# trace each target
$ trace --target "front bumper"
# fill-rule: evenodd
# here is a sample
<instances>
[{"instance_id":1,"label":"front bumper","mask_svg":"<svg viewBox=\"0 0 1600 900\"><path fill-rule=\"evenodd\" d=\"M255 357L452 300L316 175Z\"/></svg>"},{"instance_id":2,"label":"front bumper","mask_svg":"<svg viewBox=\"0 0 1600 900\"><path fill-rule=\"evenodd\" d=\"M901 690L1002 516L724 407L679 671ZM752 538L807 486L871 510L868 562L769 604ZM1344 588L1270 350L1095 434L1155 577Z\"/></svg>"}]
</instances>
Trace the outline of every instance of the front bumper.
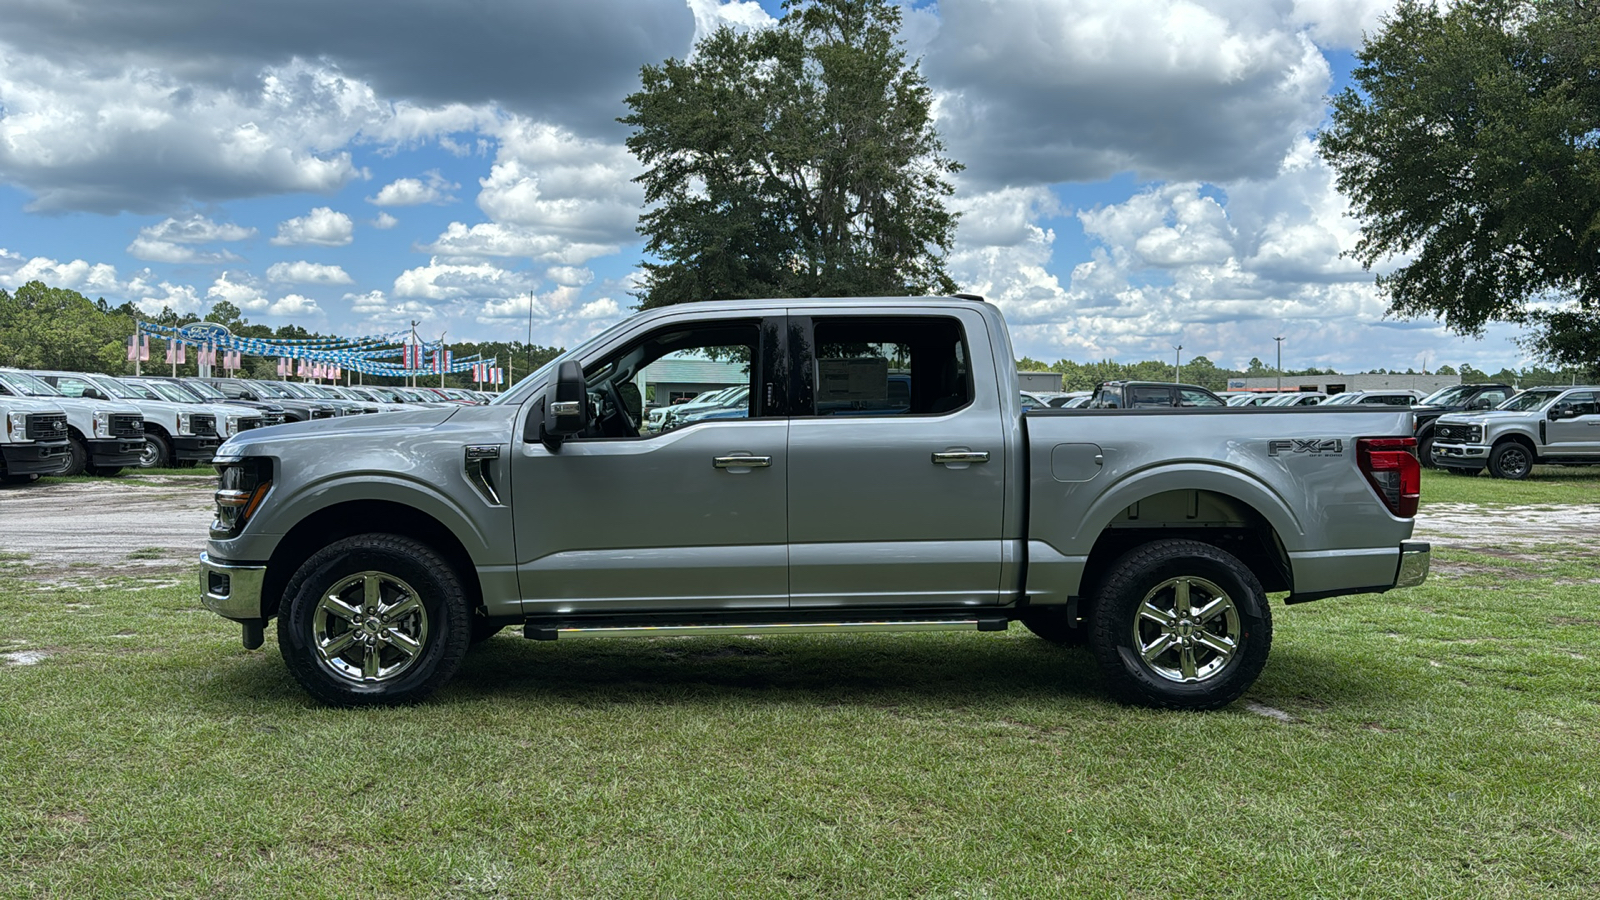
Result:
<instances>
[{"instance_id":1,"label":"front bumper","mask_svg":"<svg viewBox=\"0 0 1600 900\"><path fill-rule=\"evenodd\" d=\"M63 440L56 442L36 442L15 444L0 444L0 455L4 461L7 475L49 475L58 473L68 465L69 451L68 442Z\"/></svg>"},{"instance_id":2,"label":"front bumper","mask_svg":"<svg viewBox=\"0 0 1600 900\"><path fill-rule=\"evenodd\" d=\"M200 556L199 582L203 605L220 616L237 621L263 620L261 595L266 565L237 565L213 560L204 551Z\"/></svg>"},{"instance_id":3,"label":"front bumper","mask_svg":"<svg viewBox=\"0 0 1600 900\"><path fill-rule=\"evenodd\" d=\"M1434 466L1475 471L1480 471L1486 467L1492 446L1486 444L1440 443L1436 441L1431 447L1431 459Z\"/></svg>"},{"instance_id":4,"label":"front bumper","mask_svg":"<svg viewBox=\"0 0 1600 900\"><path fill-rule=\"evenodd\" d=\"M145 444L142 438L128 439L113 439L90 440L87 445L91 464L101 467L132 467L138 465Z\"/></svg>"},{"instance_id":5,"label":"front bumper","mask_svg":"<svg viewBox=\"0 0 1600 900\"><path fill-rule=\"evenodd\" d=\"M175 459L183 461L210 462L215 455L215 451L222 443L221 438L214 436L181 436L173 439L173 451Z\"/></svg>"}]
</instances>

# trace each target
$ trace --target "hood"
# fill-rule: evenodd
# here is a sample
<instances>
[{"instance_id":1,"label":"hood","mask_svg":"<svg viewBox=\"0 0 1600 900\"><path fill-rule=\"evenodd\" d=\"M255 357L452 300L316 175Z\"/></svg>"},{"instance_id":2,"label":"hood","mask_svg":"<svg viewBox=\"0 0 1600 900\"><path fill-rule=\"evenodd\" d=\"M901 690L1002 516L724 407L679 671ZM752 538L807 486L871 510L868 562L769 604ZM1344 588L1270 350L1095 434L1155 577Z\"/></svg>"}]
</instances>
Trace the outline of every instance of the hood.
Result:
<instances>
[{"instance_id":1,"label":"hood","mask_svg":"<svg viewBox=\"0 0 1600 900\"><path fill-rule=\"evenodd\" d=\"M39 398L15 396L0 396L0 404L10 411L33 413L64 413L65 409L56 401L67 398Z\"/></svg>"},{"instance_id":2,"label":"hood","mask_svg":"<svg viewBox=\"0 0 1600 900\"><path fill-rule=\"evenodd\" d=\"M141 414L141 410L130 402L122 400L98 400L64 396L60 397L37 398L54 404L68 412L81 412L85 417L97 412L132 414Z\"/></svg>"},{"instance_id":3,"label":"hood","mask_svg":"<svg viewBox=\"0 0 1600 900\"><path fill-rule=\"evenodd\" d=\"M226 441L217 451L217 456L247 455L264 445L276 445L287 441L318 440L359 433L367 435L389 433L400 435L424 431L444 424L457 410L443 409L439 410L419 410L376 415L345 416L288 423L269 428L247 431Z\"/></svg>"},{"instance_id":4,"label":"hood","mask_svg":"<svg viewBox=\"0 0 1600 900\"><path fill-rule=\"evenodd\" d=\"M1504 410L1486 410L1488 411L1458 412L1443 416L1438 420L1443 423L1462 424L1484 424L1491 421L1516 419L1539 418L1543 416L1543 411L1533 410L1526 411Z\"/></svg>"}]
</instances>

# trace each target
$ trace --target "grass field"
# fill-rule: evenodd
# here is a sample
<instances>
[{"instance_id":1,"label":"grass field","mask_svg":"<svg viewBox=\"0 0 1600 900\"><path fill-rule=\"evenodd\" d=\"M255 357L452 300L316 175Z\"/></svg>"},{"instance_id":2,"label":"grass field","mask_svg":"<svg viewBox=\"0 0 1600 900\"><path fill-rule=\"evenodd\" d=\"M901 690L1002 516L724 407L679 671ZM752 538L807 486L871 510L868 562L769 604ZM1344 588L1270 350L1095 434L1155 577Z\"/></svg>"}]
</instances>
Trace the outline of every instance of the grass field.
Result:
<instances>
[{"instance_id":1,"label":"grass field","mask_svg":"<svg viewBox=\"0 0 1600 900\"><path fill-rule=\"evenodd\" d=\"M35 581L24 559L0 557L0 897L439 897L1593 897L1600 893L1600 570L1590 545L1436 552L1434 577L1417 590L1275 608L1276 642L1264 676L1241 703L1215 714L1177 714L1122 707L1105 699L1088 655L1047 645L1017 628L1002 634L626 640L549 645L501 635L474 652L453 684L425 706L397 710L333 711L312 705L288 676L271 640L261 652L241 650L236 629L198 608L187 572L132 578L93 568ZM1600 479L1575 479L1559 500L1530 500L1518 485L1428 473L1424 496L1456 503L1595 502Z\"/></svg>"}]
</instances>

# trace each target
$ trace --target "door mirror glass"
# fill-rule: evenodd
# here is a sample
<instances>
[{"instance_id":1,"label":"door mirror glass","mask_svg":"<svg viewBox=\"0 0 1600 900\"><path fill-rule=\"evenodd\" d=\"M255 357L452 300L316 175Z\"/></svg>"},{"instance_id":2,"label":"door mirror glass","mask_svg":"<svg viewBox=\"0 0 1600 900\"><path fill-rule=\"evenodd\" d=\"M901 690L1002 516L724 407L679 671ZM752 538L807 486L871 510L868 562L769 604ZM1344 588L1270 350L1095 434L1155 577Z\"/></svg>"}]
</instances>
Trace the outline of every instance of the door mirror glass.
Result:
<instances>
[{"instance_id":1,"label":"door mirror glass","mask_svg":"<svg viewBox=\"0 0 1600 900\"><path fill-rule=\"evenodd\" d=\"M81 395L82 397L94 400L103 400L107 399L106 395L102 392L95 388L90 387L84 389Z\"/></svg>"}]
</instances>

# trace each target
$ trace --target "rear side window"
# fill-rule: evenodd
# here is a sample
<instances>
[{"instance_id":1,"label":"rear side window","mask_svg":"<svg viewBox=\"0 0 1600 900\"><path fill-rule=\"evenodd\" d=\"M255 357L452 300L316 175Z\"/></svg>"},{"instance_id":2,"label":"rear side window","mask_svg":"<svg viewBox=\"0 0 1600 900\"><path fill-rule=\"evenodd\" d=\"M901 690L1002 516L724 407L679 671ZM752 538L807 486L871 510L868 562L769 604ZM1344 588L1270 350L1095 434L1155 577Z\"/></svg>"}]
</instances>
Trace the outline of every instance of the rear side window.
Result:
<instances>
[{"instance_id":1,"label":"rear side window","mask_svg":"<svg viewBox=\"0 0 1600 900\"><path fill-rule=\"evenodd\" d=\"M1129 389L1131 394L1131 400L1130 407L1135 408L1155 408L1170 407L1174 405L1170 389L1163 386L1134 386Z\"/></svg>"},{"instance_id":2,"label":"rear side window","mask_svg":"<svg viewBox=\"0 0 1600 900\"><path fill-rule=\"evenodd\" d=\"M1226 405L1208 394L1190 389L1179 389L1179 406L1190 407L1211 407Z\"/></svg>"},{"instance_id":3,"label":"rear side window","mask_svg":"<svg viewBox=\"0 0 1600 900\"><path fill-rule=\"evenodd\" d=\"M876 417L944 414L970 405L973 394L969 351L960 322L952 317L910 316L879 319L859 318L815 318L811 413L817 416L867 416Z\"/></svg>"}]
</instances>

